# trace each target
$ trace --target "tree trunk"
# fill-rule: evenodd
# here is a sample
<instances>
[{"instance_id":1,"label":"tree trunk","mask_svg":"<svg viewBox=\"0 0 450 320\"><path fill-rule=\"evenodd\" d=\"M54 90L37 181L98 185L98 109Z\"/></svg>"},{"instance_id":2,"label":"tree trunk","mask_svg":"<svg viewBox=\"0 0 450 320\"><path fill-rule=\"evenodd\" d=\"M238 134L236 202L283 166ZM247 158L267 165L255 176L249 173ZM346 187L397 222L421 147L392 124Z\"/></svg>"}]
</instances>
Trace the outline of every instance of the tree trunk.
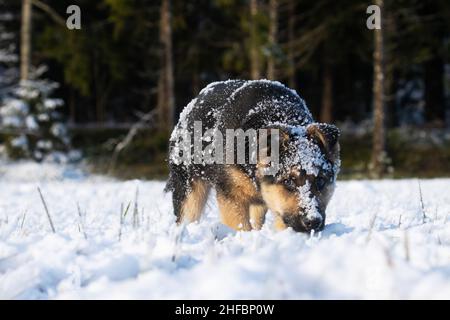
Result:
<instances>
[{"instance_id":1,"label":"tree trunk","mask_svg":"<svg viewBox=\"0 0 450 320\"><path fill-rule=\"evenodd\" d=\"M270 0L269 7L270 26L269 29L269 41L270 53L268 58L267 71L267 78L270 80L275 80L276 78L275 60L275 55L277 43L278 23L278 0Z\"/></svg>"},{"instance_id":2,"label":"tree trunk","mask_svg":"<svg viewBox=\"0 0 450 320\"><path fill-rule=\"evenodd\" d=\"M170 132L174 125L175 108L173 64L172 57L172 38L171 15L171 0L162 0L160 12L160 29L161 53L161 68L159 76L158 89L158 100L157 107L160 130L166 132Z\"/></svg>"},{"instance_id":3,"label":"tree trunk","mask_svg":"<svg viewBox=\"0 0 450 320\"><path fill-rule=\"evenodd\" d=\"M322 100L322 104L321 108L320 117L321 122L327 123L331 123L333 120L333 79L332 70L329 63L325 62L323 70L323 83Z\"/></svg>"},{"instance_id":4,"label":"tree trunk","mask_svg":"<svg viewBox=\"0 0 450 320\"><path fill-rule=\"evenodd\" d=\"M398 58L398 53L394 44L398 41L398 33L395 15L393 14L393 10L390 10L388 4L384 11L385 15L383 23L385 30L384 46L385 46L384 54L385 76L385 101L386 115L385 124L387 128L395 127L399 125L399 121L396 98L398 87L399 74L395 59Z\"/></svg>"},{"instance_id":5,"label":"tree trunk","mask_svg":"<svg viewBox=\"0 0 450 320\"><path fill-rule=\"evenodd\" d=\"M104 109L104 105L102 101L102 96L105 89L102 82L102 72L100 69L100 61L98 49L94 48L92 55L93 84L92 85L94 90L95 96L95 118L98 123L104 123L104 116L105 112Z\"/></svg>"},{"instance_id":6,"label":"tree trunk","mask_svg":"<svg viewBox=\"0 0 450 320\"><path fill-rule=\"evenodd\" d=\"M387 69L385 77L386 78L385 82L386 92L385 96L386 114L386 127L388 128L397 127L399 124L399 118L398 113L399 115L397 104L396 96L398 88L398 84L399 78L398 71L391 67L391 68L386 67Z\"/></svg>"},{"instance_id":7,"label":"tree trunk","mask_svg":"<svg viewBox=\"0 0 450 320\"><path fill-rule=\"evenodd\" d=\"M384 91L384 58L383 35L383 4L384 0L376 0L374 3L380 7L381 17L381 29L374 29L374 45L373 62L374 66L373 93L373 118L374 122L372 151L371 166L372 176L379 179L385 172L386 149L385 146L385 128Z\"/></svg>"},{"instance_id":8,"label":"tree trunk","mask_svg":"<svg viewBox=\"0 0 450 320\"><path fill-rule=\"evenodd\" d=\"M31 0L22 0L22 7L21 26L21 30L20 61L20 80L29 80L30 65L31 53L31 35L32 13L32 9Z\"/></svg>"},{"instance_id":9,"label":"tree trunk","mask_svg":"<svg viewBox=\"0 0 450 320\"><path fill-rule=\"evenodd\" d=\"M439 123L444 124L445 120L445 111L444 88L444 61L437 55L425 63L425 75L424 79L425 83L425 110L426 120L429 122Z\"/></svg>"},{"instance_id":10,"label":"tree trunk","mask_svg":"<svg viewBox=\"0 0 450 320\"><path fill-rule=\"evenodd\" d=\"M72 124L76 123L76 111L75 96L75 92L73 88L73 87L70 86L69 89L69 123L73 123Z\"/></svg>"},{"instance_id":11,"label":"tree trunk","mask_svg":"<svg viewBox=\"0 0 450 320\"><path fill-rule=\"evenodd\" d=\"M258 13L258 5L257 0L250 0L250 16L251 14L250 23L250 50L251 78L257 80L255 79L260 79L261 72L260 71L260 56L259 49L260 51L258 40L258 31L256 18Z\"/></svg>"},{"instance_id":12,"label":"tree trunk","mask_svg":"<svg viewBox=\"0 0 450 320\"><path fill-rule=\"evenodd\" d=\"M289 0L288 7L288 50L287 54L288 64L288 83L291 88L295 88L295 58L294 47L293 43L295 35L295 0Z\"/></svg>"}]
</instances>

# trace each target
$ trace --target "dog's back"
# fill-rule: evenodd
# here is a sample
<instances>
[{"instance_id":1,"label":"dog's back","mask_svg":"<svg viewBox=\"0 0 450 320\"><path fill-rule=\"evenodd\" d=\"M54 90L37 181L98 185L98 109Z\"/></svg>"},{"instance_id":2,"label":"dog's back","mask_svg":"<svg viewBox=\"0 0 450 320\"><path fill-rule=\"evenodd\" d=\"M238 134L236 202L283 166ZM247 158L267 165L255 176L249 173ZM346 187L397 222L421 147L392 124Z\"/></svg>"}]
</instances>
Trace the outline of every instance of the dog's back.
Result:
<instances>
[{"instance_id":1,"label":"dog's back","mask_svg":"<svg viewBox=\"0 0 450 320\"><path fill-rule=\"evenodd\" d=\"M276 81L262 80L229 80L211 83L200 92L184 109L170 139L170 152L181 150L180 144L186 142L179 139L185 132L194 133L194 122L201 123L203 132L212 129L219 130L224 137L226 129L241 129L245 131L249 129L257 130L276 124L295 126L304 126L314 121L303 99L293 90ZM173 191L178 177L182 177L182 180L191 180L197 177L214 183L223 173L223 165L198 165L191 159L189 166L176 164L173 160L172 152L169 157L170 176L166 187L166 191ZM203 148L210 142L203 141ZM193 148L190 157L194 157ZM239 167L249 166L245 164Z\"/></svg>"},{"instance_id":2,"label":"dog's back","mask_svg":"<svg viewBox=\"0 0 450 320\"><path fill-rule=\"evenodd\" d=\"M229 81L216 82L209 85L184 109L174 132L187 129L193 131L194 121L201 121L204 130L216 128L223 132L227 129L260 129L276 123L295 126L304 126L314 121L305 103L296 92L275 81L261 80L248 81L240 80L227 80ZM171 143L176 142L172 138Z\"/></svg>"}]
</instances>

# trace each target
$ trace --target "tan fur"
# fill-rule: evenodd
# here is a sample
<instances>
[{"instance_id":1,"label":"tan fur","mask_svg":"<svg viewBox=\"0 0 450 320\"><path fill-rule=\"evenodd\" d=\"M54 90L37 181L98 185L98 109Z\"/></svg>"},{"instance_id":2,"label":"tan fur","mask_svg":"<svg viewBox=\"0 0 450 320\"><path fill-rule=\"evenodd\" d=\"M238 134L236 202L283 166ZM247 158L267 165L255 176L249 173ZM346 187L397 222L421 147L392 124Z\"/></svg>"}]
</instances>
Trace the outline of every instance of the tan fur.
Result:
<instances>
[{"instance_id":1,"label":"tan fur","mask_svg":"<svg viewBox=\"0 0 450 320\"><path fill-rule=\"evenodd\" d=\"M280 215L276 215L274 221L274 226L277 231L281 231L286 229L287 227L283 220L282 219Z\"/></svg>"},{"instance_id":2,"label":"tan fur","mask_svg":"<svg viewBox=\"0 0 450 320\"><path fill-rule=\"evenodd\" d=\"M281 184L261 183L261 194L256 189L250 178L237 168L229 166L226 173L230 180L231 186L227 194L217 191L217 198L222 222L226 225L236 230L248 231L253 229L260 230L264 223L268 208L275 214L275 229L279 230L283 230L287 227L282 218L286 214L298 214L300 210L300 202L296 193L288 190ZM209 187L205 182L198 180L193 183L191 191L184 202L181 209L182 215L180 220L189 222L198 221L203 211L209 192ZM334 190L327 189L320 193L315 194L320 203L327 203ZM293 167L292 176L296 177L299 173L297 169ZM256 199L263 200L263 203L251 203Z\"/></svg>"},{"instance_id":3,"label":"tan fur","mask_svg":"<svg viewBox=\"0 0 450 320\"><path fill-rule=\"evenodd\" d=\"M240 170L236 168L230 166L227 170L227 172L234 186L233 189L233 197L240 198L247 201L251 198L257 197L258 193L255 186L252 182L251 179Z\"/></svg>"},{"instance_id":4,"label":"tan fur","mask_svg":"<svg viewBox=\"0 0 450 320\"><path fill-rule=\"evenodd\" d=\"M245 203L234 200L223 196L222 194L218 193L217 197L222 223L236 230L241 230L248 231L252 229L249 219L249 215L248 208Z\"/></svg>"},{"instance_id":5,"label":"tan fur","mask_svg":"<svg viewBox=\"0 0 450 320\"><path fill-rule=\"evenodd\" d=\"M181 221L191 222L198 221L203 211L208 195L210 187L203 181L197 179L192 185L192 191L188 195L182 206L181 211Z\"/></svg>"},{"instance_id":6,"label":"tan fur","mask_svg":"<svg viewBox=\"0 0 450 320\"><path fill-rule=\"evenodd\" d=\"M277 184L271 184L261 183L261 191L262 197L270 210L279 215L284 214L297 214L299 211L299 200L296 194L288 191L283 185Z\"/></svg>"},{"instance_id":7,"label":"tan fur","mask_svg":"<svg viewBox=\"0 0 450 320\"><path fill-rule=\"evenodd\" d=\"M253 229L260 230L264 224L266 212L267 212L267 207L264 205L255 204L251 204L249 208L249 210L250 222L253 228Z\"/></svg>"},{"instance_id":8,"label":"tan fur","mask_svg":"<svg viewBox=\"0 0 450 320\"><path fill-rule=\"evenodd\" d=\"M259 198L259 195L254 185L248 176L238 169L231 166L227 168L227 173L230 179L232 186L230 189L231 192L225 195L218 192L217 197L221 214L221 219L224 224L236 230L251 230L252 226L250 222L251 215L254 216L257 222L254 227L260 229L264 220L266 210L263 207L251 205L252 199Z\"/></svg>"}]
</instances>

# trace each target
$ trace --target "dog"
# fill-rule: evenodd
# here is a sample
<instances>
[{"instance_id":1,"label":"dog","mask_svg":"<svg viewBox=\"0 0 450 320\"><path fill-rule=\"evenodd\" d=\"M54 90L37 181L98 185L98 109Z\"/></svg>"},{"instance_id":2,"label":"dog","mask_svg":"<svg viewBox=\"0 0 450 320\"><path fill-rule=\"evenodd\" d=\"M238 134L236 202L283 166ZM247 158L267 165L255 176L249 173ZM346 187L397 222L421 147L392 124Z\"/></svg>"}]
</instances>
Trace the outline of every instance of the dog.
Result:
<instances>
[{"instance_id":1,"label":"dog","mask_svg":"<svg viewBox=\"0 0 450 320\"><path fill-rule=\"evenodd\" d=\"M184 108L169 140L169 177L165 191L172 191L173 205L177 223L198 221L202 214L210 189L215 187L222 223L236 230L248 231L253 229L258 230L262 228L268 208L274 215L274 222L276 229L281 230L291 227L294 231L303 232L321 231L325 226L326 208L333 194L337 175L340 167L339 148L339 129L334 125L315 122L303 99L293 90L278 82L266 80L229 80L209 84ZM214 140L218 135L225 136L231 130L267 130L265 146L257 136L256 141L260 157L251 163L249 152L245 156L245 161L236 161L236 155L231 161L221 162L209 162L196 158L194 143L204 148L211 139L197 138L193 141L185 138L200 127L205 130L210 130ZM276 170L267 175L267 170L272 159L264 155L276 149L278 155ZM225 146L226 151L238 151L237 145L219 141L216 146ZM179 161L182 149L186 161ZM250 147L250 138L246 138L245 146ZM216 149L208 153L221 154Z\"/></svg>"}]
</instances>

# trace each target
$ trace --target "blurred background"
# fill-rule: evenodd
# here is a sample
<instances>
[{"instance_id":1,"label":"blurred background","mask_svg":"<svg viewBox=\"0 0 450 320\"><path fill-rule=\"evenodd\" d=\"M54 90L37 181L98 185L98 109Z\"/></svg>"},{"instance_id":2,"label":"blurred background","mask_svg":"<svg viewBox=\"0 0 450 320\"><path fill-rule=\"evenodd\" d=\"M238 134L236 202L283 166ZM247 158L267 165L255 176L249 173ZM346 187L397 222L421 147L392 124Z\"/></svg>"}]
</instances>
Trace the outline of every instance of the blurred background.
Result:
<instances>
[{"instance_id":1,"label":"blurred background","mask_svg":"<svg viewBox=\"0 0 450 320\"><path fill-rule=\"evenodd\" d=\"M336 123L341 129L342 178L419 177L450 176L450 2L446 0L423 1L419 0L375 1L345 0L203 0L195 1L167 0L156 1L138 0L0 0L0 154L7 160L30 159L37 161L84 161L94 172L107 173L123 178L166 178L167 139L182 108L210 82L235 78L277 80L295 89L305 100L317 121ZM370 30L365 23L371 15L366 9L373 4L379 5L381 16L381 29ZM69 5L78 5L81 29L67 27L77 25L77 8L68 10Z\"/></svg>"}]
</instances>

